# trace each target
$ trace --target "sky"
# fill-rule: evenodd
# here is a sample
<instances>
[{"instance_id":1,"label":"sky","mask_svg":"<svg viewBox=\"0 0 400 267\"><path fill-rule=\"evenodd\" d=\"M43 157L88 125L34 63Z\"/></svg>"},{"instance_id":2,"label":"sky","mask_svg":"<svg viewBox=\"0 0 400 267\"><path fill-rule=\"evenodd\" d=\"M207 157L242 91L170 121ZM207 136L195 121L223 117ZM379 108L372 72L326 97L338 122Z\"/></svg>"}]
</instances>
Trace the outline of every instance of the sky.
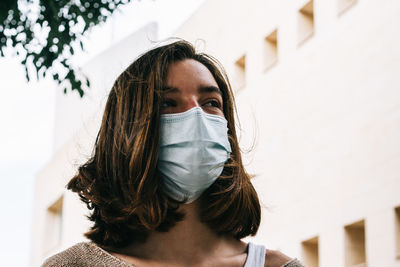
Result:
<instances>
[{"instance_id":1,"label":"sky","mask_svg":"<svg viewBox=\"0 0 400 267\"><path fill-rule=\"evenodd\" d=\"M23 68L14 57L0 58L0 125L0 209L1 213L0 228L0 250L1 266L14 267L29 266L31 234L34 192L33 187L36 173L48 162L53 153L55 109L55 90L60 90L52 80L46 80L26 82ZM141 27L152 21L158 22L160 40L168 37L187 19L204 0L142 0L133 2L124 7L105 24L97 27L88 35L85 41L86 52L76 54L73 62L81 66L95 56Z\"/></svg>"}]
</instances>

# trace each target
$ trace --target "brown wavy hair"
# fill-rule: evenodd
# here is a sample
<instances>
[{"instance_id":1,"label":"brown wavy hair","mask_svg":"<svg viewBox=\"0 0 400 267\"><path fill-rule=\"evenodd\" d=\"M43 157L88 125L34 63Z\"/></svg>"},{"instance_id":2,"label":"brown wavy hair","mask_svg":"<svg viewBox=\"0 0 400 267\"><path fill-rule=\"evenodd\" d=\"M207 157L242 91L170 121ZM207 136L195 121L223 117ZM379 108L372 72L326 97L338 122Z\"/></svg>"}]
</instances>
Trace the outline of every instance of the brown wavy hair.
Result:
<instances>
[{"instance_id":1,"label":"brown wavy hair","mask_svg":"<svg viewBox=\"0 0 400 267\"><path fill-rule=\"evenodd\" d=\"M229 235L239 239L256 233L260 223L260 203L256 192L243 166L235 128L235 105L232 90L227 76L220 63L212 57L203 53L197 53L193 45L183 40L178 40L151 50L143 54L128 67L116 80L109 94L100 129L96 139L93 155L86 163L79 167L78 172L68 183L67 188L77 193L90 210L89 218L94 224L85 236L100 246L112 248L120 248L135 242L144 242L151 231L167 231L185 216L178 210L180 203L168 197L162 190L157 165L158 159L160 106L162 99L162 91L169 67L172 63L188 59L194 59L206 66L216 81L222 93L223 99L224 115L228 122L228 135L232 150L231 157L225 165L222 174L211 187L204 192L200 199L200 219L218 234Z\"/></svg>"}]
</instances>

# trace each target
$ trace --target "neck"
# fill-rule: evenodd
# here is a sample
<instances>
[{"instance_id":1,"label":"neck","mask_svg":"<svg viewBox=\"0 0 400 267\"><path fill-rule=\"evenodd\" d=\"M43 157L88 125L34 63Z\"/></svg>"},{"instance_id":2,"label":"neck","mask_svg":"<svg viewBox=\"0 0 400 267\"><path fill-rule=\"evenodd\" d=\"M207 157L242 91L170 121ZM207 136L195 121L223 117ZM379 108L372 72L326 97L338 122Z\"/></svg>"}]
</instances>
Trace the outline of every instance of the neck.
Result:
<instances>
[{"instance_id":1,"label":"neck","mask_svg":"<svg viewBox=\"0 0 400 267\"><path fill-rule=\"evenodd\" d=\"M224 255L228 256L234 251L242 251L246 249L246 244L242 242L238 241L231 237L226 237L218 235L205 224L200 221L197 204L194 201L193 203L181 205L180 209L185 215L184 220L179 222L171 229L167 232L152 232L144 244L134 244L123 249L122 254L128 255L145 259L152 259L161 262L184 262L190 266L193 262L200 261L206 257L211 257L215 255Z\"/></svg>"}]
</instances>

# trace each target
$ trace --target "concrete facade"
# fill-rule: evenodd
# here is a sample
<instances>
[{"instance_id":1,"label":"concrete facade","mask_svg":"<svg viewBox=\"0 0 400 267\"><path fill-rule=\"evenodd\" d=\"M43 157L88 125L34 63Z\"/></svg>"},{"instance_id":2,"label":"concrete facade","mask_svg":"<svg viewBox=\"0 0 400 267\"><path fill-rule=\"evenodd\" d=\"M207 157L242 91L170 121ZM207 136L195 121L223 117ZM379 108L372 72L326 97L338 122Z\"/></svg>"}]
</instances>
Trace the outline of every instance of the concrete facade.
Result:
<instances>
[{"instance_id":1,"label":"concrete facade","mask_svg":"<svg viewBox=\"0 0 400 267\"><path fill-rule=\"evenodd\" d=\"M400 75L400 38L396 33L400 22L398 1L339 1L335 0L293 1L222 1L209 1L185 24L178 31L176 35L192 42L204 43L206 51L216 56L226 68L237 90L236 97L242 132L242 148L253 148L246 156L248 170L256 176L254 183L265 206L262 225L255 241L302 259L310 266L400 266L398 242L399 231L395 208L400 205ZM242 71L238 74L238 60Z\"/></svg>"},{"instance_id":2,"label":"concrete facade","mask_svg":"<svg viewBox=\"0 0 400 267\"><path fill-rule=\"evenodd\" d=\"M264 207L261 227L254 241L303 260L309 266L334 267L361 266L390 267L400 266L400 210L400 170L400 36L397 29L400 24L400 2L395 0L376 1L360 0L290 0L259 1L215 0L205 2L200 8L175 34L195 44L199 49L213 55L222 62L231 78L236 94L242 148L249 151L244 154L247 170L256 175L253 181ZM77 126L74 137L62 140L53 159L37 177L32 262L35 267L45 256L79 241L88 226L83 217L85 210L75 196L63 189L76 170L76 160L82 159L76 144L76 138L83 140L81 150L88 152L93 144L99 120L89 120L87 127ZM44 252L39 240L46 238L45 221L56 222L61 195L62 207L62 230L56 232L62 234L58 245ZM53 215L46 219L46 212Z\"/></svg>"}]
</instances>

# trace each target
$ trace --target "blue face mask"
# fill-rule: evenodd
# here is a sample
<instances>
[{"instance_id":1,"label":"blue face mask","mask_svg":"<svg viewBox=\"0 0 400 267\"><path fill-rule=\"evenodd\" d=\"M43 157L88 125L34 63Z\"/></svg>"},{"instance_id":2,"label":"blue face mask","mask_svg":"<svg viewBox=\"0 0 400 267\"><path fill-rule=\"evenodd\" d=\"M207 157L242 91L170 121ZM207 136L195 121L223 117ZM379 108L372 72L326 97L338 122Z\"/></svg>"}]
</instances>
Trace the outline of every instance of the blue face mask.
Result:
<instances>
[{"instance_id":1,"label":"blue face mask","mask_svg":"<svg viewBox=\"0 0 400 267\"><path fill-rule=\"evenodd\" d=\"M186 200L186 203L194 202L221 174L225 163L230 156L231 149L227 133L228 129L226 119L220 116L205 113L200 107L196 107L182 113L166 114L161 115L160 126L160 145L159 152L158 169L161 175L163 190L172 198L179 201Z\"/></svg>"}]
</instances>

